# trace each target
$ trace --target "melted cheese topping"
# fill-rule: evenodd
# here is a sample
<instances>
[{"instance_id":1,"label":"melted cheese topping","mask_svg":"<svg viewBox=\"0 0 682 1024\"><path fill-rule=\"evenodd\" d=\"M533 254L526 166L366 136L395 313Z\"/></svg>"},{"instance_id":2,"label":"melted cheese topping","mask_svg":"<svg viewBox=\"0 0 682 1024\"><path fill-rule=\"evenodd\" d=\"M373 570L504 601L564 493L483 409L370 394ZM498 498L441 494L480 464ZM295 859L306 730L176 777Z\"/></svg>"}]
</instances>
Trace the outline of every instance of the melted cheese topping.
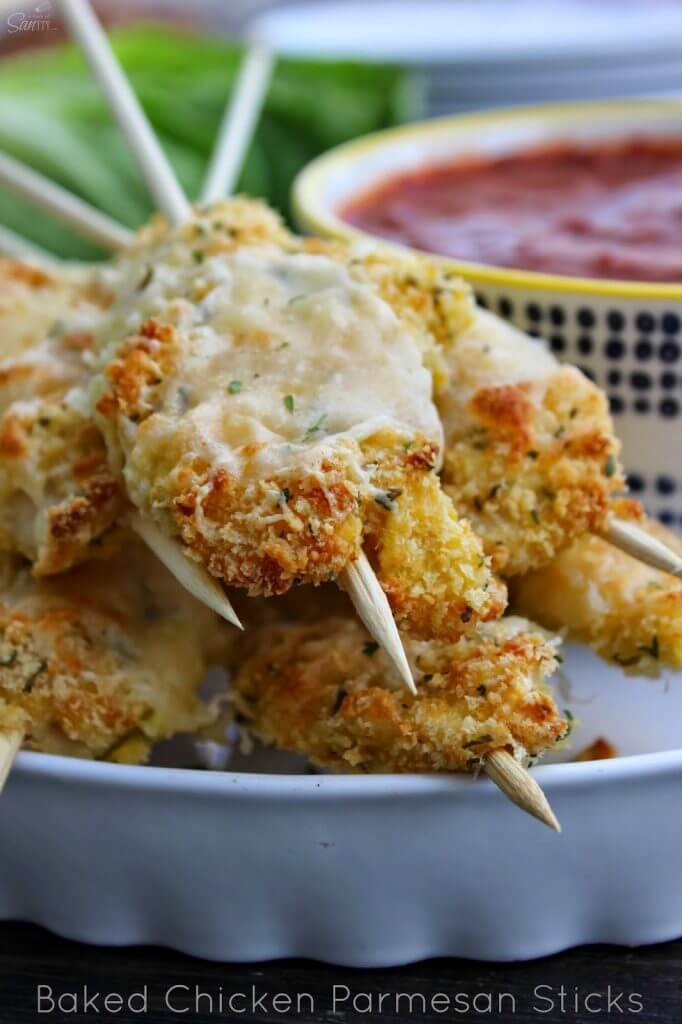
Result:
<instances>
[{"instance_id":1,"label":"melted cheese topping","mask_svg":"<svg viewBox=\"0 0 682 1024\"><path fill-rule=\"evenodd\" d=\"M207 457L213 467L244 474L245 462L240 456L248 446L262 446L257 453L248 448L248 472L260 477L299 460L309 469L340 448L352 462L358 443L388 427L407 440L420 433L442 448L442 429L431 397L432 383L412 334L370 285L356 281L344 265L325 256L285 250L272 244L199 255L196 238L183 229L151 250L138 250L124 268L118 299L100 335L100 368L115 357L121 338L135 333L150 316L176 327L179 347L174 369L155 392L153 414L141 430L135 422L119 423L119 439L126 457L136 445L141 465L143 446L151 460L168 434L182 432L182 454ZM356 476L363 476L360 461L356 459Z\"/></svg>"},{"instance_id":2,"label":"melted cheese topping","mask_svg":"<svg viewBox=\"0 0 682 1024\"><path fill-rule=\"evenodd\" d=\"M547 380L560 367L558 362L542 341L535 339L498 317L484 310L478 309L473 323L458 338L447 354L448 367L456 385L446 390L439 399L439 406L444 425L446 441L455 433L459 434L468 416L467 405L475 393L482 390L523 383L528 385L527 396L538 407L542 404Z\"/></svg>"}]
</instances>

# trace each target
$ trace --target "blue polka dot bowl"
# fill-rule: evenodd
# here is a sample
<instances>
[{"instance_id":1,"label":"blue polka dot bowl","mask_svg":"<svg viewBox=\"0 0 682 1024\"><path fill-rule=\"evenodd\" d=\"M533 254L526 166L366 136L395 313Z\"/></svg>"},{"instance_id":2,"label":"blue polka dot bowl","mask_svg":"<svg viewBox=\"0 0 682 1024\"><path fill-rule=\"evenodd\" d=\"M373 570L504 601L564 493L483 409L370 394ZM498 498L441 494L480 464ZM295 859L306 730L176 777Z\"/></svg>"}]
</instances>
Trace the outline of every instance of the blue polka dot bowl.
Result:
<instances>
[{"instance_id":1,"label":"blue polka dot bowl","mask_svg":"<svg viewBox=\"0 0 682 1024\"><path fill-rule=\"evenodd\" d=\"M543 337L560 358L577 365L606 391L621 440L632 494L643 500L649 511L671 526L682 527L682 468L680 424L682 416L682 285L559 276L440 258L472 284L480 303L534 335ZM294 205L301 227L320 235L358 241L377 240L345 222L339 212L351 200L397 175L469 155L497 156L545 143L604 141L640 137L682 137L682 101L625 101L605 103L555 104L441 118L377 133L338 147L312 162L299 176L294 187Z\"/></svg>"}]
</instances>

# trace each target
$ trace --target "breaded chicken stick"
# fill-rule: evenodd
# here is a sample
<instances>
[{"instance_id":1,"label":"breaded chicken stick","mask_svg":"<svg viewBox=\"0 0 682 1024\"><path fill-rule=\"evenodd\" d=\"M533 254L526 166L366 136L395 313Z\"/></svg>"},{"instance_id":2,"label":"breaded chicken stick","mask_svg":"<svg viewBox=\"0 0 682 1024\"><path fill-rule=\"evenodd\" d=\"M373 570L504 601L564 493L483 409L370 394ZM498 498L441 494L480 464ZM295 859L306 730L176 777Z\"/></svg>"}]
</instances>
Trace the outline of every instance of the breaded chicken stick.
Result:
<instances>
[{"instance_id":1,"label":"breaded chicken stick","mask_svg":"<svg viewBox=\"0 0 682 1024\"><path fill-rule=\"evenodd\" d=\"M479 310L473 322L445 352L451 383L437 399L445 430L444 486L460 514L466 514L502 576L511 577L545 565L575 538L604 529L611 513L613 495L625 487L606 396L577 369L559 364L545 346L486 311Z\"/></svg>"},{"instance_id":2,"label":"breaded chicken stick","mask_svg":"<svg viewBox=\"0 0 682 1024\"><path fill-rule=\"evenodd\" d=\"M239 711L244 724L264 742L306 755L318 766L360 772L478 771L487 755L504 747L522 764L537 757L566 734L568 726L558 711L544 681L556 667L555 643L540 636L526 620L508 618L484 625L453 644L419 641L405 641L418 689L415 697L397 689L386 657L354 618L334 615L315 622L266 624L250 632L234 651L234 683Z\"/></svg>"},{"instance_id":3,"label":"breaded chicken stick","mask_svg":"<svg viewBox=\"0 0 682 1024\"><path fill-rule=\"evenodd\" d=\"M98 374L91 392L94 413L132 502L223 582L264 596L283 592L298 582L319 583L339 575L366 549L401 623L418 634L455 637L478 621L497 617L504 607L504 589L494 578L477 538L440 490L437 476L442 440L429 371L440 359L434 336L450 320L453 335L469 314L468 293L432 267L430 292L405 271L421 261L398 263L394 274L383 260L361 257L335 245L303 241L287 233L276 216L257 202L238 200L204 209L178 228L155 222L120 261L115 303L99 334Z\"/></svg>"},{"instance_id":4,"label":"breaded chicken stick","mask_svg":"<svg viewBox=\"0 0 682 1024\"><path fill-rule=\"evenodd\" d=\"M89 563L49 581L36 581L20 560L4 555L0 564L0 732L6 735L23 734L25 748L44 752L137 762L145 759L152 743L181 731L192 731L209 722L214 710L199 700L198 689L209 664L225 654L231 631L216 616L188 595L158 561L137 541L129 539L124 551L111 561Z\"/></svg>"},{"instance_id":5,"label":"breaded chicken stick","mask_svg":"<svg viewBox=\"0 0 682 1024\"><path fill-rule=\"evenodd\" d=\"M0 352L15 350L15 354L0 358L0 549L22 554L33 562L35 575L46 575L66 570L84 558L104 553L100 542L120 515L125 502L119 483L108 467L104 442L82 402L76 401L75 390L88 378L86 360L93 343L93 329L108 299L106 290L82 274L76 278L67 271L64 281L24 265L5 262L0 280Z\"/></svg>"},{"instance_id":6,"label":"breaded chicken stick","mask_svg":"<svg viewBox=\"0 0 682 1024\"><path fill-rule=\"evenodd\" d=\"M590 645L600 656L619 665L629 672L657 673L662 667L682 668L682 583L667 574L652 569L594 536L583 536L563 551L548 566L513 580L512 596L514 607L550 628L566 630L570 638ZM682 542L678 536L651 519L643 522L645 530L682 554ZM628 515L638 521L634 502L618 502L617 512L625 519Z\"/></svg>"}]
</instances>

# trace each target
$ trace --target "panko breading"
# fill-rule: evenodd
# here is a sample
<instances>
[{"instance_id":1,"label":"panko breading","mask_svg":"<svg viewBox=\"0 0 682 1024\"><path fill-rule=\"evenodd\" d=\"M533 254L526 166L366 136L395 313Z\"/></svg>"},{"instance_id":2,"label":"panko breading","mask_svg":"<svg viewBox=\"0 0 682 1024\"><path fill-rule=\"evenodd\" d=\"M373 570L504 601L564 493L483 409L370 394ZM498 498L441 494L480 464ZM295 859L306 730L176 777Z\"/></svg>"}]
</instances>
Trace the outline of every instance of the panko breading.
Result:
<instances>
[{"instance_id":1,"label":"panko breading","mask_svg":"<svg viewBox=\"0 0 682 1024\"><path fill-rule=\"evenodd\" d=\"M443 483L459 514L467 516L502 576L514 576L542 566L576 537L603 527L610 513L613 494L624 489L624 479L618 459L619 450L604 394L576 368L560 365L542 344L489 313L479 309L474 324L460 335L445 356L452 379L449 387L437 400L445 431Z\"/></svg>"},{"instance_id":2,"label":"panko breading","mask_svg":"<svg viewBox=\"0 0 682 1024\"><path fill-rule=\"evenodd\" d=\"M180 731L193 730L209 721L213 710L199 700L197 692L209 662L224 655L231 631L215 615L188 595L142 545L131 539L123 552L111 561L90 563L50 581L36 581L21 561L5 555L0 563L0 730L23 729L26 748L54 753L138 761L145 758L151 743Z\"/></svg>"},{"instance_id":3,"label":"panko breading","mask_svg":"<svg viewBox=\"0 0 682 1024\"><path fill-rule=\"evenodd\" d=\"M655 673L664 667L682 668L682 581L651 568L595 536L584 536L563 551L546 567L515 580L512 590L514 606L549 628L566 630L570 638L588 644L601 656L631 672ZM646 531L682 554L682 538L652 520L641 522ZM615 505L621 518L638 518L635 503L621 501Z\"/></svg>"},{"instance_id":4,"label":"panko breading","mask_svg":"<svg viewBox=\"0 0 682 1024\"><path fill-rule=\"evenodd\" d=\"M555 642L543 638L524 620L510 618L482 626L451 645L427 641L406 641L406 648L417 684L417 696L407 695L394 678L386 657L354 618L326 617L316 622L270 624L250 631L235 650L233 679L239 721L262 741L308 756L315 765L355 772L472 771L480 767L486 754L501 747L510 750L521 763L538 756L567 734L569 726L558 711L544 681L556 667Z\"/></svg>"},{"instance_id":5,"label":"panko breading","mask_svg":"<svg viewBox=\"0 0 682 1024\"><path fill-rule=\"evenodd\" d=\"M118 480L108 466L106 447L86 408L77 402L75 391L89 375L85 361L93 343L93 329L106 303L106 293L83 281L79 303L73 288L62 318L52 323L44 336L20 354L0 360L0 549L22 554L33 562L35 575L47 575L63 571L94 553L103 554L99 542L119 517L125 501ZM5 324L0 312L0 334Z\"/></svg>"},{"instance_id":6,"label":"panko breading","mask_svg":"<svg viewBox=\"0 0 682 1024\"><path fill-rule=\"evenodd\" d=\"M260 203L238 200L199 210L191 222L169 230L160 220L142 232L130 253L121 257L115 302L99 333L98 374L90 391L97 422L106 437L112 465L121 471L130 500L226 584L264 595L282 593L298 582L318 584L338 575L367 546L401 623L421 633L456 636L470 623L501 614L506 592L495 580L478 539L440 493L436 473L442 449L442 431L433 399L428 353L439 362L437 339L443 344L468 321L471 300L465 287L409 260L397 261L392 280L387 257L364 258L338 246L297 239ZM421 573L428 553L434 589L425 588Z\"/></svg>"}]
</instances>

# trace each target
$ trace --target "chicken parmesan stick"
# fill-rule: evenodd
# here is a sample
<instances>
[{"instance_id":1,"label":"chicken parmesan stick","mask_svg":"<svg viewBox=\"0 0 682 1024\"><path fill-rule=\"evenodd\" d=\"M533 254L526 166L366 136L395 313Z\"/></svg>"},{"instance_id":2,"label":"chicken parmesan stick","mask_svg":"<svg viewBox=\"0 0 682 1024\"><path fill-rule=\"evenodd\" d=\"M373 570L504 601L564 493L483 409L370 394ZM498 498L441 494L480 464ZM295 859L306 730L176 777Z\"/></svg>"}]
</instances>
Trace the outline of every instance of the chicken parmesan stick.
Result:
<instances>
[{"instance_id":1,"label":"chicken parmesan stick","mask_svg":"<svg viewBox=\"0 0 682 1024\"><path fill-rule=\"evenodd\" d=\"M655 674L665 667L682 669L682 583L669 575L650 568L595 536L583 536L563 551L548 566L513 580L512 596L515 607L550 628L566 630L569 638L588 644L602 657L621 666L625 671ZM682 543L679 536L652 520L645 520L640 524L649 533L682 555ZM641 523L634 502L620 502L615 507L622 518Z\"/></svg>"},{"instance_id":2,"label":"chicken parmesan stick","mask_svg":"<svg viewBox=\"0 0 682 1024\"><path fill-rule=\"evenodd\" d=\"M21 560L3 555L0 564L0 733L6 736L23 734L25 748L44 752L135 762L144 761L152 743L181 731L192 731L209 722L214 710L199 699L198 689L208 666L224 654L232 632L215 615L189 596L141 543L129 538L124 550L111 561L89 563L51 580L36 581Z\"/></svg>"},{"instance_id":3,"label":"chicken parmesan stick","mask_svg":"<svg viewBox=\"0 0 682 1024\"><path fill-rule=\"evenodd\" d=\"M0 282L0 336L2 347L0 355L0 549L21 554L31 561L36 576L64 571L83 559L107 550L101 543L120 515L124 505L123 491L108 466L104 442L82 402L77 401L75 391L88 377L86 361L93 344L93 329L109 298L104 287L83 275L44 280L43 272L18 264L5 264Z\"/></svg>"},{"instance_id":4,"label":"chicken parmesan stick","mask_svg":"<svg viewBox=\"0 0 682 1024\"><path fill-rule=\"evenodd\" d=\"M331 616L314 621L268 623L249 632L235 650L233 662L237 705L242 723L264 742L306 755L318 766L357 772L478 771L490 753L505 748L522 764L529 763L567 734L568 724L558 711L544 682L556 666L556 642L541 636L527 621L511 617L484 625L453 643L404 640L417 684L416 697L399 690L386 657L359 624L349 616Z\"/></svg>"},{"instance_id":5,"label":"chicken parmesan stick","mask_svg":"<svg viewBox=\"0 0 682 1024\"><path fill-rule=\"evenodd\" d=\"M434 335L449 316L459 327L468 314L468 298L460 283L442 280L418 301L419 284L399 262L392 275L384 262L317 241L308 243L286 232L276 215L255 201L237 200L199 209L189 221L171 229L159 220L142 232L133 248L119 262L115 301L99 332L95 379L89 395L96 420L106 438L111 465L120 473L133 504L223 583L263 595L281 594L296 583L319 583L338 577L366 551L400 623L420 635L453 636L501 613L506 598L473 532L441 491L437 475L443 436L432 398L431 364L441 359Z\"/></svg>"},{"instance_id":6,"label":"chicken parmesan stick","mask_svg":"<svg viewBox=\"0 0 682 1024\"><path fill-rule=\"evenodd\" d=\"M559 364L544 345L484 310L478 310L474 321L445 352L450 376L450 385L437 399L445 430L444 487L460 514L467 516L502 576L511 577L543 566L577 537L604 529L611 515L613 495L625 487L618 447L604 394L576 368Z\"/></svg>"}]
</instances>

